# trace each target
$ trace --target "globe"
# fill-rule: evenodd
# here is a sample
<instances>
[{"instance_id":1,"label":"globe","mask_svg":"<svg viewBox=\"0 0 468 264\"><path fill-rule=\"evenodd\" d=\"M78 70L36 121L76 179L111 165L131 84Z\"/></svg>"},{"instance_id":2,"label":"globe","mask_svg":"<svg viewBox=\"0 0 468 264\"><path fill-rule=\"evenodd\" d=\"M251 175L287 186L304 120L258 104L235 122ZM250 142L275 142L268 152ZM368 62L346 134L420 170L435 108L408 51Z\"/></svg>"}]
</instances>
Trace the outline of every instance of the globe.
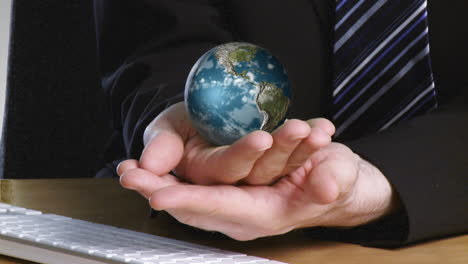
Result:
<instances>
[{"instance_id":1,"label":"globe","mask_svg":"<svg viewBox=\"0 0 468 264\"><path fill-rule=\"evenodd\" d=\"M191 123L201 136L213 144L218 145L230 145L246 134L256 130L271 132L283 122L290 103L290 85L285 69L269 51L261 47L248 43L233 42L220 45L213 48L200 57L191 70L186 82L185 91L185 104Z\"/></svg>"}]
</instances>

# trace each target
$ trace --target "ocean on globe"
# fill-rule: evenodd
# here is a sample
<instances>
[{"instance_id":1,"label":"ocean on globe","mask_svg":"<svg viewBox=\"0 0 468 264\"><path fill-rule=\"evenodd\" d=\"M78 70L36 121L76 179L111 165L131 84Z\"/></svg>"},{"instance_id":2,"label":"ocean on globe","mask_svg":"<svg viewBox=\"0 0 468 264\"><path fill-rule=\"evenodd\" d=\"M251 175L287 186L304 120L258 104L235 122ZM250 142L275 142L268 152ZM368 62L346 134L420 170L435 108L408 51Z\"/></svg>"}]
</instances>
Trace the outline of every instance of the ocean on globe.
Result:
<instances>
[{"instance_id":1,"label":"ocean on globe","mask_svg":"<svg viewBox=\"0 0 468 264\"><path fill-rule=\"evenodd\" d=\"M216 145L230 145L246 134L256 130L272 131L283 122L290 103L290 85L285 69L273 55L264 48L248 43L233 42L220 45L210 50L200 57L191 70L186 82L185 91L185 105L193 126L203 138Z\"/></svg>"}]
</instances>

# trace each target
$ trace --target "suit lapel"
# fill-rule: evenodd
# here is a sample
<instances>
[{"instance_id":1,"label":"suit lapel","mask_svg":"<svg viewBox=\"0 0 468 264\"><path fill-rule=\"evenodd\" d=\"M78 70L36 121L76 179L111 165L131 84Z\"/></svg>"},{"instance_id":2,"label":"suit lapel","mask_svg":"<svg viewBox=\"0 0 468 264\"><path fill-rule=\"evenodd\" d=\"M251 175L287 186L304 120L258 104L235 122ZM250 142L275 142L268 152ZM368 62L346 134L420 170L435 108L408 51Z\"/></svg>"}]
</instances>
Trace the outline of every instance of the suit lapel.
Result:
<instances>
[{"instance_id":1,"label":"suit lapel","mask_svg":"<svg viewBox=\"0 0 468 264\"><path fill-rule=\"evenodd\" d=\"M322 26L327 26L325 27L329 28L331 24L333 10L335 5L334 1L320 0L310 0L313 6L316 13L322 24Z\"/></svg>"},{"instance_id":2,"label":"suit lapel","mask_svg":"<svg viewBox=\"0 0 468 264\"><path fill-rule=\"evenodd\" d=\"M331 84L333 77L333 66L332 59L333 55L334 37L334 16L335 12L336 2L331 0L309 0L314 7L315 14L319 21L322 39L323 50L324 54L322 55L323 61L322 66L328 69L325 74L324 79L324 85L322 86L321 97L321 115L327 117L328 108L330 109L332 100L331 95Z\"/></svg>"}]
</instances>

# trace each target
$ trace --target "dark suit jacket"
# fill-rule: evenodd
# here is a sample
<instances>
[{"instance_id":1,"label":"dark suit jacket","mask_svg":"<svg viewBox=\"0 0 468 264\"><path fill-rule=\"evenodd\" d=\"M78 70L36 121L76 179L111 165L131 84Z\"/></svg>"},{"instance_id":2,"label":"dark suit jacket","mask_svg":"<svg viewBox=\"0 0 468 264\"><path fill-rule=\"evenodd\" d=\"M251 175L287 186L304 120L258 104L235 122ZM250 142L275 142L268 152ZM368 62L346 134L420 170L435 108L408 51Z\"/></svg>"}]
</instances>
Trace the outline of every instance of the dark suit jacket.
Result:
<instances>
[{"instance_id":1,"label":"dark suit jacket","mask_svg":"<svg viewBox=\"0 0 468 264\"><path fill-rule=\"evenodd\" d=\"M333 38L333 1L309 0L285 1L276 0L222 1L191 1L157 0L121 1L96 0L95 5L99 51L102 73L102 83L109 96L114 120L115 132L114 159L127 157L138 158L142 149L142 133L147 124L162 110L170 104L183 100L184 82L191 67L201 54L218 44L231 41L246 41L265 47L275 54L287 69L293 90L291 117L306 119L326 115L331 87L331 50ZM344 142L356 152L368 159L386 175L401 198L405 209L379 222L345 231L314 229L316 233L366 244L395 246L436 237L468 231L468 156L465 152L468 148L468 70L464 65L468 60L468 32L459 19L468 7L468 1L459 0L449 2L429 1L430 32L433 64L440 106L438 110L424 116L415 118L382 133L371 135Z\"/></svg>"}]
</instances>

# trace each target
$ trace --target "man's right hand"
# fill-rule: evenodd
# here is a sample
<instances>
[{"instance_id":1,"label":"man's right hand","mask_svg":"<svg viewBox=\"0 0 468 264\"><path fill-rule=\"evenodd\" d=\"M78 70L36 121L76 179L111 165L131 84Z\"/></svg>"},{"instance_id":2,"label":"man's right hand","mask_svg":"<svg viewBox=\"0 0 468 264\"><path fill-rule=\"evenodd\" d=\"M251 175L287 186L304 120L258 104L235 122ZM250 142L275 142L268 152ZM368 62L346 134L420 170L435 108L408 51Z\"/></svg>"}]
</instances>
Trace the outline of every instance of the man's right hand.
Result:
<instances>
[{"instance_id":1,"label":"man's right hand","mask_svg":"<svg viewBox=\"0 0 468 264\"><path fill-rule=\"evenodd\" d=\"M325 119L313 119L306 122L299 120L289 120L271 134L263 131L255 131L245 136L229 146L213 146L203 139L192 126L185 108L184 103L178 103L165 110L149 124L144 134L144 142L145 146L139 162L142 169L147 170L158 176L162 176L174 171L179 178L197 184L234 184L238 182L255 185L263 185L271 183L302 166L312 153L331 142L331 137L335 130L333 124Z\"/></svg>"}]
</instances>

